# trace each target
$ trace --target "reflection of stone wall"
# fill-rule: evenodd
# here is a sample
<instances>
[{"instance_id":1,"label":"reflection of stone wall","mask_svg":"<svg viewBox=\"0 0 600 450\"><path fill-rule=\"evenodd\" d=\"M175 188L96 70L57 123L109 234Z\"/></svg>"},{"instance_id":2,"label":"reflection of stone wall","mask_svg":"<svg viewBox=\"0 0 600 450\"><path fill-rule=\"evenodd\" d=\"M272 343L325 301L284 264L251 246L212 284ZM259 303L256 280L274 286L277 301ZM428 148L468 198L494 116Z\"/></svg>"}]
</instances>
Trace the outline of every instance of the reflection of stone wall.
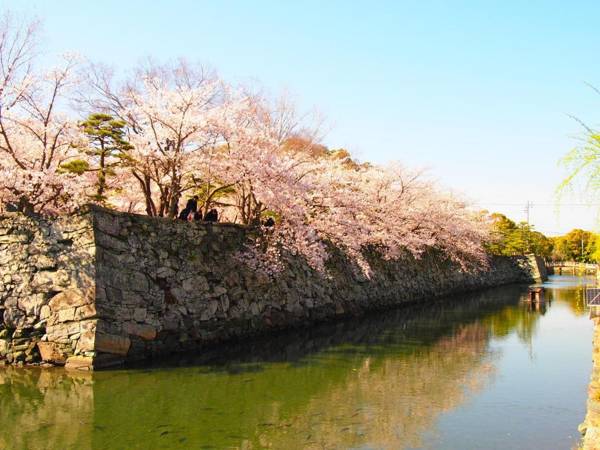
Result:
<instances>
[{"instance_id":1,"label":"reflection of stone wall","mask_svg":"<svg viewBox=\"0 0 600 450\"><path fill-rule=\"evenodd\" d=\"M0 285L0 306L4 311L4 326L13 339L2 341L14 346L16 339L36 334L45 360L63 363L67 356L71 366L89 366L92 358L96 365L108 365L130 359L195 349L204 344L317 321L444 295L530 279L531 268L527 259L496 258L489 268L468 272L432 253L417 261L410 256L398 261L372 260L375 274L368 280L341 254L331 260L327 277L315 272L299 257L288 257L285 271L273 279L250 269L236 257L247 237L245 228L229 224L193 224L115 212L94 208L90 212L73 218L44 222L13 216L2 218L0 232L0 258L19 260L18 265L2 269L1 275L15 276L18 270L28 275ZM34 298L34 308L19 307Z\"/></svg>"},{"instance_id":2,"label":"reflection of stone wall","mask_svg":"<svg viewBox=\"0 0 600 450\"><path fill-rule=\"evenodd\" d=\"M93 389L91 374L53 370L41 370L37 369L27 370L9 367L0 371L0 435L0 449L79 449L83 450L92 448L91 441L91 434L93 430L93 410L94 406Z\"/></svg>"}]
</instances>

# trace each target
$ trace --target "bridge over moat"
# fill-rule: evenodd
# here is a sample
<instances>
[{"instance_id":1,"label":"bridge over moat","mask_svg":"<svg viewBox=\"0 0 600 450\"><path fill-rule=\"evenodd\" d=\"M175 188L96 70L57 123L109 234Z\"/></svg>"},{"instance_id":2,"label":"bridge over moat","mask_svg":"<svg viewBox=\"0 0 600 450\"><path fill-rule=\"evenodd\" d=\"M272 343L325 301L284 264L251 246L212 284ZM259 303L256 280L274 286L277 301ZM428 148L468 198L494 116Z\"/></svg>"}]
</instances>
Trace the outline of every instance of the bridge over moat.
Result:
<instances>
[{"instance_id":1,"label":"bridge over moat","mask_svg":"<svg viewBox=\"0 0 600 450\"><path fill-rule=\"evenodd\" d=\"M576 262L577 261L563 261L559 262L553 261L555 262L547 262L546 265L549 274L566 275L598 275L599 269L599 265L597 264Z\"/></svg>"}]
</instances>

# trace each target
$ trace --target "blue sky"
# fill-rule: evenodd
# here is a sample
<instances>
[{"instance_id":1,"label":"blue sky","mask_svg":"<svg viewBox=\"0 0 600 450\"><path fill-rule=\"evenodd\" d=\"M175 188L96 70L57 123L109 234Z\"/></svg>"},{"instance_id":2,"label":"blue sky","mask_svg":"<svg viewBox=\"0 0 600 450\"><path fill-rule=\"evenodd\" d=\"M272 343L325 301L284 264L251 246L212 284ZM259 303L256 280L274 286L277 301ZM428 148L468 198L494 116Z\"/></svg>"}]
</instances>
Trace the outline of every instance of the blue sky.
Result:
<instances>
[{"instance_id":1,"label":"blue sky","mask_svg":"<svg viewBox=\"0 0 600 450\"><path fill-rule=\"evenodd\" d=\"M273 94L287 88L304 108L317 107L325 116L331 129L324 141L330 147L346 147L364 160L379 162L397 160L414 167L429 167L431 176L486 208L501 211L518 220L524 219L523 207L527 200L533 201L531 220L538 230L554 235L574 227L596 228L598 207L568 205L583 202L577 195L570 197L557 215L553 205L555 188L564 173L556 163L575 143L581 127L568 115L574 115L593 125L600 123L600 98L585 83L600 85L600 32L597 25L600 1L519 1L363 1L149 1L0 0L0 6L25 14L34 14L44 21L44 49L51 58L67 49L126 70L148 56L164 61L182 56L214 67L228 81L245 83L256 81Z\"/></svg>"}]
</instances>

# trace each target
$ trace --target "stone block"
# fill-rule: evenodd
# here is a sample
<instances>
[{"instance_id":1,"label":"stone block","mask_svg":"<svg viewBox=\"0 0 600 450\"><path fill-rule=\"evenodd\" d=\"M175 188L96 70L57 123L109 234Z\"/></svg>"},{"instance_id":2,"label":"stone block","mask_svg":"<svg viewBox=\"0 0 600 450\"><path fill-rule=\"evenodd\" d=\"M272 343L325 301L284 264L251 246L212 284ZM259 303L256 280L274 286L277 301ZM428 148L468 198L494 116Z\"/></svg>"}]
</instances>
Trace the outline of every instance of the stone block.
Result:
<instances>
[{"instance_id":1,"label":"stone block","mask_svg":"<svg viewBox=\"0 0 600 450\"><path fill-rule=\"evenodd\" d=\"M96 333L95 344L95 350L101 352L126 356L131 344L131 340L127 337L102 333Z\"/></svg>"},{"instance_id":2,"label":"stone block","mask_svg":"<svg viewBox=\"0 0 600 450\"><path fill-rule=\"evenodd\" d=\"M69 336L74 334L80 332L80 324L77 322L69 322L65 323L61 323L56 325L48 326L46 330L47 337L49 342L53 342L70 341Z\"/></svg>"},{"instance_id":3,"label":"stone block","mask_svg":"<svg viewBox=\"0 0 600 450\"><path fill-rule=\"evenodd\" d=\"M222 295L220 301L221 310L224 312L228 312L230 305L229 297L226 295Z\"/></svg>"},{"instance_id":4,"label":"stone block","mask_svg":"<svg viewBox=\"0 0 600 450\"><path fill-rule=\"evenodd\" d=\"M211 297L219 297L227 293L227 289L222 286L216 286L213 290L209 295Z\"/></svg>"},{"instance_id":5,"label":"stone block","mask_svg":"<svg viewBox=\"0 0 600 450\"><path fill-rule=\"evenodd\" d=\"M0 244L5 244L24 243L28 241L30 237L26 234L18 234L14 233L16 234L1 235L0 238Z\"/></svg>"},{"instance_id":6,"label":"stone block","mask_svg":"<svg viewBox=\"0 0 600 450\"><path fill-rule=\"evenodd\" d=\"M175 304L185 300L185 299L190 296L181 288L177 287L173 287L168 291L170 300L170 303Z\"/></svg>"},{"instance_id":7,"label":"stone block","mask_svg":"<svg viewBox=\"0 0 600 450\"><path fill-rule=\"evenodd\" d=\"M37 346L41 357L42 361L49 362L56 364L64 364L67 360L67 356L61 348L61 346L53 342L38 342Z\"/></svg>"},{"instance_id":8,"label":"stone block","mask_svg":"<svg viewBox=\"0 0 600 450\"><path fill-rule=\"evenodd\" d=\"M112 236L102 233L98 233L96 240L97 245L109 251L124 252L128 251L129 247L128 243L124 242L121 240Z\"/></svg>"},{"instance_id":9,"label":"stone block","mask_svg":"<svg viewBox=\"0 0 600 450\"><path fill-rule=\"evenodd\" d=\"M250 313L255 316L259 314L260 312L260 308L257 302L251 302L249 306Z\"/></svg>"},{"instance_id":10,"label":"stone block","mask_svg":"<svg viewBox=\"0 0 600 450\"><path fill-rule=\"evenodd\" d=\"M77 342L76 351L80 353L93 351L95 347L95 336L97 334L93 331L86 331L82 333Z\"/></svg>"},{"instance_id":11,"label":"stone block","mask_svg":"<svg viewBox=\"0 0 600 450\"><path fill-rule=\"evenodd\" d=\"M95 223L96 227L101 231L110 235L119 236L121 231L121 228L118 217L106 214L107 215L97 215Z\"/></svg>"},{"instance_id":12,"label":"stone block","mask_svg":"<svg viewBox=\"0 0 600 450\"><path fill-rule=\"evenodd\" d=\"M171 311L167 311L165 315L162 319L162 327L164 331L178 331L180 328L180 321L179 317L175 312Z\"/></svg>"},{"instance_id":13,"label":"stone block","mask_svg":"<svg viewBox=\"0 0 600 450\"><path fill-rule=\"evenodd\" d=\"M147 277L143 273L137 272L133 272L128 278L126 283L121 287L127 287L133 291L144 292L148 290L149 286Z\"/></svg>"},{"instance_id":14,"label":"stone block","mask_svg":"<svg viewBox=\"0 0 600 450\"><path fill-rule=\"evenodd\" d=\"M123 330L130 335L137 336L145 340L154 340L157 335L157 330L152 326L143 324L139 324L135 322L126 322L123 326Z\"/></svg>"},{"instance_id":15,"label":"stone block","mask_svg":"<svg viewBox=\"0 0 600 450\"><path fill-rule=\"evenodd\" d=\"M109 302L118 304L123 302L123 293L121 289L110 286L105 289L106 297L106 298Z\"/></svg>"},{"instance_id":16,"label":"stone block","mask_svg":"<svg viewBox=\"0 0 600 450\"><path fill-rule=\"evenodd\" d=\"M121 298L122 296L122 303L128 306L135 306L140 305L144 303L144 298L138 293L137 293L130 291L122 291Z\"/></svg>"},{"instance_id":17,"label":"stone block","mask_svg":"<svg viewBox=\"0 0 600 450\"><path fill-rule=\"evenodd\" d=\"M50 307L47 305L43 305L40 310L40 319L44 320L51 316L51 312Z\"/></svg>"},{"instance_id":18,"label":"stone block","mask_svg":"<svg viewBox=\"0 0 600 450\"><path fill-rule=\"evenodd\" d=\"M181 285L183 290L189 293L194 293L201 294L207 292L209 289L209 285L207 279L202 275L199 274L183 280Z\"/></svg>"},{"instance_id":19,"label":"stone block","mask_svg":"<svg viewBox=\"0 0 600 450\"><path fill-rule=\"evenodd\" d=\"M62 288L69 286L70 278L69 274L65 269L60 269L56 271L44 271L36 272L31 282L31 286L34 292L46 292L52 289L56 290Z\"/></svg>"},{"instance_id":20,"label":"stone block","mask_svg":"<svg viewBox=\"0 0 600 450\"><path fill-rule=\"evenodd\" d=\"M133 319L138 322L144 322L146 318L147 314L147 310L144 308L135 308L134 311L133 315Z\"/></svg>"},{"instance_id":21,"label":"stone block","mask_svg":"<svg viewBox=\"0 0 600 450\"><path fill-rule=\"evenodd\" d=\"M70 370L77 370L90 371L94 369L93 361L94 363L94 358L86 356L71 356L66 360L65 369Z\"/></svg>"},{"instance_id":22,"label":"stone block","mask_svg":"<svg viewBox=\"0 0 600 450\"><path fill-rule=\"evenodd\" d=\"M97 321L95 320L84 320L79 323L81 332L90 331L95 331L97 327Z\"/></svg>"},{"instance_id":23,"label":"stone block","mask_svg":"<svg viewBox=\"0 0 600 450\"><path fill-rule=\"evenodd\" d=\"M45 301L45 296L41 293L36 294L32 294L20 297L18 301L19 308L24 311L27 316L34 316L39 314L41 308Z\"/></svg>"},{"instance_id":24,"label":"stone block","mask_svg":"<svg viewBox=\"0 0 600 450\"><path fill-rule=\"evenodd\" d=\"M175 271L172 268L164 266L163 267L159 267L156 271L156 276L160 278L167 278L171 277L175 275Z\"/></svg>"},{"instance_id":25,"label":"stone block","mask_svg":"<svg viewBox=\"0 0 600 450\"><path fill-rule=\"evenodd\" d=\"M61 324L59 325L49 325L46 330L46 336L49 341L57 341L55 340L65 337L69 337L66 329L66 325Z\"/></svg>"},{"instance_id":26,"label":"stone block","mask_svg":"<svg viewBox=\"0 0 600 450\"><path fill-rule=\"evenodd\" d=\"M76 308L74 315L74 320L82 320L96 317L97 313L95 304L88 304Z\"/></svg>"},{"instance_id":27,"label":"stone block","mask_svg":"<svg viewBox=\"0 0 600 450\"><path fill-rule=\"evenodd\" d=\"M207 306L205 310L202 312L201 316L201 320L204 321L209 320L215 317L217 311L219 306L219 302L216 300L213 300L209 301Z\"/></svg>"},{"instance_id":28,"label":"stone block","mask_svg":"<svg viewBox=\"0 0 600 450\"><path fill-rule=\"evenodd\" d=\"M51 258L47 255L41 254L36 257L34 263L35 267L39 270L43 270L54 269L56 266L57 262L55 259Z\"/></svg>"},{"instance_id":29,"label":"stone block","mask_svg":"<svg viewBox=\"0 0 600 450\"><path fill-rule=\"evenodd\" d=\"M97 317L104 318L112 320L112 319L116 319L118 317L122 319L122 317L116 312L115 308L114 308L110 306L99 304L95 304L96 312Z\"/></svg>"},{"instance_id":30,"label":"stone block","mask_svg":"<svg viewBox=\"0 0 600 450\"><path fill-rule=\"evenodd\" d=\"M76 308L74 307L70 307L72 308L61 309L58 313L58 322L60 323L73 321L75 318L75 314Z\"/></svg>"},{"instance_id":31,"label":"stone block","mask_svg":"<svg viewBox=\"0 0 600 450\"><path fill-rule=\"evenodd\" d=\"M75 306L80 306L90 302L79 293L73 290L67 290L59 293L52 297L48 303L49 308L50 307L51 311L55 312Z\"/></svg>"}]
</instances>

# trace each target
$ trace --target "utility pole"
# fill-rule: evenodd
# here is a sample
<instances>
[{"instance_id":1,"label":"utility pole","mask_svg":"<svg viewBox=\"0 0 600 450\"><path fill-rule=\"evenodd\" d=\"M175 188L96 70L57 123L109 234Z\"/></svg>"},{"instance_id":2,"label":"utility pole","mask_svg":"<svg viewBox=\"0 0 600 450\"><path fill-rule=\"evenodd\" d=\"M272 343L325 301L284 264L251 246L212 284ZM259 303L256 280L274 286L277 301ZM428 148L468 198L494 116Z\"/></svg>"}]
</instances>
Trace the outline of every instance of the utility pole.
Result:
<instances>
[{"instance_id":1,"label":"utility pole","mask_svg":"<svg viewBox=\"0 0 600 450\"><path fill-rule=\"evenodd\" d=\"M527 224L529 227L530 223L530 213L531 207L534 205L528 200L527 200L524 211L525 211L526 215Z\"/></svg>"},{"instance_id":2,"label":"utility pole","mask_svg":"<svg viewBox=\"0 0 600 450\"><path fill-rule=\"evenodd\" d=\"M531 252L530 231L530 213L531 207L534 205L528 200L527 200L524 211L526 215L527 225L526 234L527 232L527 252Z\"/></svg>"}]
</instances>

